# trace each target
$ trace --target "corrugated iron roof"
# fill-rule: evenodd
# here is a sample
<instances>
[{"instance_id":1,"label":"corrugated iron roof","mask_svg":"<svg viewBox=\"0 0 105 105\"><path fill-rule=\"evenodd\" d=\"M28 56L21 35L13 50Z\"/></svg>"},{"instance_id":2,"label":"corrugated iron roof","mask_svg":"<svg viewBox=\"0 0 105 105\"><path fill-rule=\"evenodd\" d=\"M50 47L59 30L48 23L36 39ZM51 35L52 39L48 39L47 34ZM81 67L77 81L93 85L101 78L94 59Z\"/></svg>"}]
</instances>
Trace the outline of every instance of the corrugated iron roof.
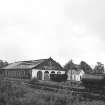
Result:
<instances>
[{"instance_id":1,"label":"corrugated iron roof","mask_svg":"<svg viewBox=\"0 0 105 105\"><path fill-rule=\"evenodd\" d=\"M2 68L3 69L31 69L35 67L40 64L46 60L48 59L41 59L39 60L35 60L25 61L21 61L12 63L7 66Z\"/></svg>"},{"instance_id":2,"label":"corrugated iron roof","mask_svg":"<svg viewBox=\"0 0 105 105\"><path fill-rule=\"evenodd\" d=\"M18 69L31 69L36 67L40 64L44 62L49 59L51 59L53 62L54 60L52 58L48 58L48 59L42 59L36 60L22 61L12 63L7 66L2 68L4 70L9 69L7 70ZM60 64L55 61L56 62L59 66L60 67L61 67L61 70L64 71L62 67L60 65Z\"/></svg>"}]
</instances>

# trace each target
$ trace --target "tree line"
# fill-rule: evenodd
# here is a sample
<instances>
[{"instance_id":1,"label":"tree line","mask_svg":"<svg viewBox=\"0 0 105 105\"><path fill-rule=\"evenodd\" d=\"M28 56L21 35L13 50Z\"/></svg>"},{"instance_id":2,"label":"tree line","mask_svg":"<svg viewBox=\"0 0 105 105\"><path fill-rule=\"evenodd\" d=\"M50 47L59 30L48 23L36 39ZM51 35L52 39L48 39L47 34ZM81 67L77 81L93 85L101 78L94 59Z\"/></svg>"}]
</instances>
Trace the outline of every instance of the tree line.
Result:
<instances>
[{"instance_id":1,"label":"tree line","mask_svg":"<svg viewBox=\"0 0 105 105\"><path fill-rule=\"evenodd\" d=\"M85 73L89 73L98 74L103 74L104 72L104 64L100 63L102 62L97 62L97 63L93 69L89 64L84 61L81 61L79 65L75 64L71 59L69 62L64 65L64 68L66 71L74 69L76 70L80 69L84 70Z\"/></svg>"}]
</instances>

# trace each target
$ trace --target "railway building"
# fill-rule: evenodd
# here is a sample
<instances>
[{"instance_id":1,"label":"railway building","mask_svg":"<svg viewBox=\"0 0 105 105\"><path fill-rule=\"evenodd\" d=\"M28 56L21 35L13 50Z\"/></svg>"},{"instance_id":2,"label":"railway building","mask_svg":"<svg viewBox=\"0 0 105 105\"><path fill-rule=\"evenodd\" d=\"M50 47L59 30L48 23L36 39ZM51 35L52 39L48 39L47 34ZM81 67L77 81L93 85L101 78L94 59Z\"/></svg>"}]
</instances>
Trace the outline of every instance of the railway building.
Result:
<instances>
[{"instance_id":1,"label":"railway building","mask_svg":"<svg viewBox=\"0 0 105 105\"><path fill-rule=\"evenodd\" d=\"M40 80L49 80L50 78L50 74L53 73L58 74L56 73L60 74L64 74L65 72L61 65L54 60L50 57L51 58L45 59L34 60L26 61L21 61L12 63L7 66L2 68L1 71L2 69L2 75L6 77L15 78L19 78L23 79L25 78L29 79L36 78Z\"/></svg>"},{"instance_id":2,"label":"railway building","mask_svg":"<svg viewBox=\"0 0 105 105\"><path fill-rule=\"evenodd\" d=\"M81 81L82 75L83 77L84 71L81 69L70 69L70 71L69 69L67 73L68 77L67 80L77 81Z\"/></svg>"},{"instance_id":3,"label":"railway building","mask_svg":"<svg viewBox=\"0 0 105 105\"><path fill-rule=\"evenodd\" d=\"M85 70L81 69L81 66L77 64L73 63L73 61L71 59L69 62L65 64L64 68L66 71L67 76L68 76L67 80L76 81L81 81L81 78L85 72L83 71Z\"/></svg>"}]
</instances>

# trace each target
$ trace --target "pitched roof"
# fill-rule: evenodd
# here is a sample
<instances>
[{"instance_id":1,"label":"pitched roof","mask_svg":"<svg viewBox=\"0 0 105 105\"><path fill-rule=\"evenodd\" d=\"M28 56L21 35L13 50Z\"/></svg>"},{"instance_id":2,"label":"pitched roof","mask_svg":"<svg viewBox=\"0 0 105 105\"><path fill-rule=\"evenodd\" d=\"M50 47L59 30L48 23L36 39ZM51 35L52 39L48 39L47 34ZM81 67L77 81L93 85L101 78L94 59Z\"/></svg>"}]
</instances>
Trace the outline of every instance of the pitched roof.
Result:
<instances>
[{"instance_id":1,"label":"pitched roof","mask_svg":"<svg viewBox=\"0 0 105 105\"><path fill-rule=\"evenodd\" d=\"M35 67L40 64L46 60L48 59L41 59L39 60L35 60L25 61L21 61L12 63L7 66L2 68L3 69L31 69Z\"/></svg>"},{"instance_id":2,"label":"pitched roof","mask_svg":"<svg viewBox=\"0 0 105 105\"><path fill-rule=\"evenodd\" d=\"M47 58L49 59L42 59L36 60L22 61L12 63L7 66L2 68L3 70L8 69L8 70L17 69L30 69L34 68L38 66L44 62L50 59L50 60L54 61L52 58ZM60 64L55 61L60 68L61 68L62 71L63 69L60 65Z\"/></svg>"}]
</instances>

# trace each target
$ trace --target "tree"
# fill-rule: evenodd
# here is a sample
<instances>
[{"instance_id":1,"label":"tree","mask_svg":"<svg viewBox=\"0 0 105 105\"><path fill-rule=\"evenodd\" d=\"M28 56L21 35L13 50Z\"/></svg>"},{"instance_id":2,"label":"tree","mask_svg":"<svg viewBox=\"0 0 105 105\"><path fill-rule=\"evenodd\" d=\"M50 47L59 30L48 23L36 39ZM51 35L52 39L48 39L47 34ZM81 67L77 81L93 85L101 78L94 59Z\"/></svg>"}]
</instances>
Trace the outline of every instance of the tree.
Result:
<instances>
[{"instance_id":1,"label":"tree","mask_svg":"<svg viewBox=\"0 0 105 105\"><path fill-rule=\"evenodd\" d=\"M67 70L74 69L75 67L75 65L71 59L69 62L65 64L64 69Z\"/></svg>"},{"instance_id":2,"label":"tree","mask_svg":"<svg viewBox=\"0 0 105 105\"><path fill-rule=\"evenodd\" d=\"M92 73L92 69L91 66L84 61L81 61L80 66L80 68L84 70L85 73Z\"/></svg>"},{"instance_id":3,"label":"tree","mask_svg":"<svg viewBox=\"0 0 105 105\"><path fill-rule=\"evenodd\" d=\"M6 62L5 60L3 63L3 66L7 66L8 64L7 60Z\"/></svg>"},{"instance_id":4,"label":"tree","mask_svg":"<svg viewBox=\"0 0 105 105\"><path fill-rule=\"evenodd\" d=\"M97 64L94 69L94 73L99 74L105 73L104 72L104 66L101 62L97 62Z\"/></svg>"},{"instance_id":5,"label":"tree","mask_svg":"<svg viewBox=\"0 0 105 105\"><path fill-rule=\"evenodd\" d=\"M3 60L0 60L0 68L3 67Z\"/></svg>"},{"instance_id":6,"label":"tree","mask_svg":"<svg viewBox=\"0 0 105 105\"><path fill-rule=\"evenodd\" d=\"M1 68L8 65L8 62L6 61L0 60L0 68Z\"/></svg>"}]
</instances>

